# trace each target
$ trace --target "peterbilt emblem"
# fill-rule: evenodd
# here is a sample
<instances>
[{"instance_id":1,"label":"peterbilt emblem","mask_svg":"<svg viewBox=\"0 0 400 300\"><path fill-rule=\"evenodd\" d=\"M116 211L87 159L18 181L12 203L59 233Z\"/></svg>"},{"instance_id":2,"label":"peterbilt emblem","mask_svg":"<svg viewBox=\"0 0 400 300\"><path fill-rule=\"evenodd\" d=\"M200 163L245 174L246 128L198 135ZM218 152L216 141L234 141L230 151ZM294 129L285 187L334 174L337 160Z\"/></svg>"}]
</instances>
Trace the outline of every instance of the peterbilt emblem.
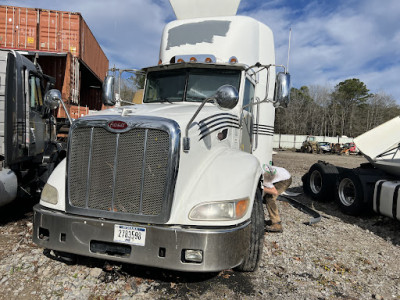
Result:
<instances>
[{"instance_id":1,"label":"peterbilt emblem","mask_svg":"<svg viewBox=\"0 0 400 300\"><path fill-rule=\"evenodd\" d=\"M112 121L108 123L108 127L115 130L122 130L127 128L128 126L129 125L125 122L121 121Z\"/></svg>"}]
</instances>

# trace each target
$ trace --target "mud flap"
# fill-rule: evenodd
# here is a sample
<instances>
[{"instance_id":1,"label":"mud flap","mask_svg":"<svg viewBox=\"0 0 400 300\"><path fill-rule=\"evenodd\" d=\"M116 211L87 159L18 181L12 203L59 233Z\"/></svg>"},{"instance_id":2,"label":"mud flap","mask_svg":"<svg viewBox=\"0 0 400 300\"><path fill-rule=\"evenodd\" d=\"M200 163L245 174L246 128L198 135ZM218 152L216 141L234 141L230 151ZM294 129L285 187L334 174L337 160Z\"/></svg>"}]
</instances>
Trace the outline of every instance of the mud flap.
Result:
<instances>
[{"instance_id":1,"label":"mud flap","mask_svg":"<svg viewBox=\"0 0 400 300\"><path fill-rule=\"evenodd\" d=\"M312 218L307 222L304 223L307 225L311 225L321 221L321 216L319 213L305 205L292 198L285 195L279 195L278 200L289 203L291 205L295 208L306 214L310 215Z\"/></svg>"}]
</instances>

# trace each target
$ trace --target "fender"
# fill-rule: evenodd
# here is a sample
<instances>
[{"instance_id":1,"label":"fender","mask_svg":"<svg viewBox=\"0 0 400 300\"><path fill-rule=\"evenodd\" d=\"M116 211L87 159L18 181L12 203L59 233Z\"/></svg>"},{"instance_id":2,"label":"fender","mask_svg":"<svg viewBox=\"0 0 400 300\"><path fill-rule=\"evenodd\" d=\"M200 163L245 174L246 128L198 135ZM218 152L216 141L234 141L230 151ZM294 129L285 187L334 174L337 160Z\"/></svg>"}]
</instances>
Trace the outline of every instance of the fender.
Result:
<instances>
[{"instance_id":1,"label":"fender","mask_svg":"<svg viewBox=\"0 0 400 300\"><path fill-rule=\"evenodd\" d=\"M256 157L248 153L236 150L226 148L222 151L218 151L202 170L195 176L189 178L181 179L186 181L181 194L176 193L171 213L171 217L168 223L195 225L201 225L226 226L238 224L250 218L254 197L256 190L259 186L262 173L260 163ZM199 203L229 200L243 199L244 198L249 198L249 207L246 214L240 220L226 221L193 221L188 218L191 209Z\"/></svg>"},{"instance_id":2,"label":"fender","mask_svg":"<svg viewBox=\"0 0 400 300\"><path fill-rule=\"evenodd\" d=\"M41 199L40 202L41 205L52 209L63 211L65 211L65 199L66 171L66 158L64 158L57 166L51 174L46 184L46 185L50 185L56 189L58 193L58 200L57 204L53 204L46 202Z\"/></svg>"}]
</instances>

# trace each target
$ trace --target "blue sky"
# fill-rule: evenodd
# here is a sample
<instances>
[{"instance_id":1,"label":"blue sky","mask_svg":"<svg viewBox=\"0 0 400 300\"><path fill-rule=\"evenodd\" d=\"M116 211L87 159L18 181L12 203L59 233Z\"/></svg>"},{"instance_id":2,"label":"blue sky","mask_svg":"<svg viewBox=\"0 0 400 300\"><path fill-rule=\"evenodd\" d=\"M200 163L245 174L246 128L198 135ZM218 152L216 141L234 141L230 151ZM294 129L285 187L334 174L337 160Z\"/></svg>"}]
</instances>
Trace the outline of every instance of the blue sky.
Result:
<instances>
[{"instance_id":1,"label":"blue sky","mask_svg":"<svg viewBox=\"0 0 400 300\"><path fill-rule=\"evenodd\" d=\"M316 1L294 0L242 0L237 14L250 16L268 25L274 32L276 51L276 63L286 65L289 28L292 28L291 55L289 68L292 76L292 86L299 88L303 85L319 85L333 87L341 81L351 78L360 78L373 93L383 92L390 95L400 103L400 24L398 20L400 13L400 2L396 0L328 0ZM167 22L176 19L168 0L28 0L0 0L0 4L72 11L81 13L104 50L112 65L123 68L139 68L156 64L158 60L159 44L163 27Z\"/></svg>"}]
</instances>

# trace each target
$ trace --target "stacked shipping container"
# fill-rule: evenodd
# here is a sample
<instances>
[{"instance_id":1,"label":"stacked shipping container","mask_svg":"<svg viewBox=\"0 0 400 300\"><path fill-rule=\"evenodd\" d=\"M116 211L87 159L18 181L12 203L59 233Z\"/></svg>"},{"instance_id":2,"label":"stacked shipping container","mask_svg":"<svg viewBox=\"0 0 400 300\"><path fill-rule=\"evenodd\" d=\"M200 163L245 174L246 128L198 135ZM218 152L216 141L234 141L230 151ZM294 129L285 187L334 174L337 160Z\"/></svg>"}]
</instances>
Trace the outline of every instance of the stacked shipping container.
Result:
<instances>
[{"instance_id":1,"label":"stacked shipping container","mask_svg":"<svg viewBox=\"0 0 400 300\"><path fill-rule=\"evenodd\" d=\"M33 57L35 53L39 55L38 61L45 73L56 78L56 86L62 93L63 98L72 112L79 111L88 112L88 108L97 110L101 109L101 85L108 69L108 60L85 21L79 13L58 11L33 8L25 8L10 6L0 6L0 48L14 49L26 51L25 55ZM65 117L60 109L58 117Z\"/></svg>"}]
</instances>

